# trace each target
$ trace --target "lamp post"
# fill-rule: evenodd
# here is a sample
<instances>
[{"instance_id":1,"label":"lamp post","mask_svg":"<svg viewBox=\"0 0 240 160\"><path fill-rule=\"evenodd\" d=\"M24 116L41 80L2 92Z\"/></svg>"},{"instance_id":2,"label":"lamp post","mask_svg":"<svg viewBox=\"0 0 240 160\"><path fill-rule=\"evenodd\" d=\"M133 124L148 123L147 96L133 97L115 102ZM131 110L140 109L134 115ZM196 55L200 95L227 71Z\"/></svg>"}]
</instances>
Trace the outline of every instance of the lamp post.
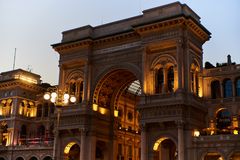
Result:
<instances>
[{"instance_id":1,"label":"lamp post","mask_svg":"<svg viewBox=\"0 0 240 160\"><path fill-rule=\"evenodd\" d=\"M57 160L56 153L57 144L59 133L59 128L60 118L61 108L69 104L69 102L74 103L76 102L76 97L74 95L70 95L66 92L63 92L57 88L49 88L47 92L44 94L43 98L48 101L52 102L55 106L57 110L57 121L54 139L53 154L53 160Z\"/></svg>"}]
</instances>

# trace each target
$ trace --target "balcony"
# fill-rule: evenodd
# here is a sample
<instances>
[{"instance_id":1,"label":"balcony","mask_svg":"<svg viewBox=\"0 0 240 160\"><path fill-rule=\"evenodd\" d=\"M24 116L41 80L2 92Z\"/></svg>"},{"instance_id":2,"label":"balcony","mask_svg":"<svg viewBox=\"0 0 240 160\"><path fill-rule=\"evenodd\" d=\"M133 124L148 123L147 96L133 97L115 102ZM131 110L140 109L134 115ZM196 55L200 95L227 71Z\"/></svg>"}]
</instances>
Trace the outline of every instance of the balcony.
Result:
<instances>
[{"instance_id":1,"label":"balcony","mask_svg":"<svg viewBox=\"0 0 240 160\"><path fill-rule=\"evenodd\" d=\"M30 149L32 150L37 149L35 150L40 149L51 149L53 147L53 143L54 139L52 138L20 138L22 139L18 139L18 144L15 146L6 146L2 145L0 146L0 150L4 151L5 150L15 150Z\"/></svg>"}]
</instances>

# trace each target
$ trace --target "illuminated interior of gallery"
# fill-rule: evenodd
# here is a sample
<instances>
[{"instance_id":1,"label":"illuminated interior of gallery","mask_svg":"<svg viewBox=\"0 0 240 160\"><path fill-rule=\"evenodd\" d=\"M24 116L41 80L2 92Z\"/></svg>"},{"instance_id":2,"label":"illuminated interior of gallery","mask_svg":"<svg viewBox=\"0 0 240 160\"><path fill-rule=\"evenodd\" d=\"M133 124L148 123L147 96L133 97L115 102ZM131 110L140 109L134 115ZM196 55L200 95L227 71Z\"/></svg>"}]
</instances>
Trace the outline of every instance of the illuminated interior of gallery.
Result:
<instances>
[{"instance_id":1,"label":"illuminated interior of gallery","mask_svg":"<svg viewBox=\"0 0 240 160\"><path fill-rule=\"evenodd\" d=\"M62 42L52 45L53 49L59 54L59 83L56 87L46 83L42 83L40 75L20 69L0 73L0 160L154 160L240 160L240 137L239 133L240 107L240 65L232 62L230 54L226 58L226 62L213 65L209 62L203 63L203 44L211 38L211 33L201 24L200 17L185 4L173 3L143 11L142 15L94 27L90 25L62 32Z\"/></svg>"}]
</instances>

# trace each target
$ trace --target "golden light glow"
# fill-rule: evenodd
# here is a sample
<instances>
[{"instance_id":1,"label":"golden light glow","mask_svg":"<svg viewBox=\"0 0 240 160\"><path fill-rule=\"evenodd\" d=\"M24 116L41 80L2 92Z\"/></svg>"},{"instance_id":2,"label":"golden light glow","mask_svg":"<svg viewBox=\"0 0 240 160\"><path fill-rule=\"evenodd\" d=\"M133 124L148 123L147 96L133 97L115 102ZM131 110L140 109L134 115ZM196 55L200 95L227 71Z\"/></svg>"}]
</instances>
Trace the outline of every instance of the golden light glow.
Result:
<instances>
[{"instance_id":1,"label":"golden light glow","mask_svg":"<svg viewBox=\"0 0 240 160\"><path fill-rule=\"evenodd\" d=\"M210 133L210 135L214 135L215 131L214 133L214 130L211 130Z\"/></svg>"},{"instance_id":2,"label":"golden light glow","mask_svg":"<svg viewBox=\"0 0 240 160\"><path fill-rule=\"evenodd\" d=\"M199 137L200 136L200 132L198 130L194 130L193 136L195 137Z\"/></svg>"},{"instance_id":3,"label":"golden light glow","mask_svg":"<svg viewBox=\"0 0 240 160\"><path fill-rule=\"evenodd\" d=\"M99 107L99 112L104 115L105 114L107 113L107 109L105 108Z\"/></svg>"},{"instance_id":4,"label":"golden light glow","mask_svg":"<svg viewBox=\"0 0 240 160\"><path fill-rule=\"evenodd\" d=\"M169 138L164 137L159 139L154 143L153 150L156 151L157 151L159 146L161 143L163 141Z\"/></svg>"},{"instance_id":5,"label":"golden light glow","mask_svg":"<svg viewBox=\"0 0 240 160\"><path fill-rule=\"evenodd\" d=\"M238 135L238 133L239 135L238 130L233 130L233 134L236 135Z\"/></svg>"},{"instance_id":6,"label":"golden light glow","mask_svg":"<svg viewBox=\"0 0 240 160\"><path fill-rule=\"evenodd\" d=\"M56 92L52 92L51 95L52 98L56 98L57 97L57 93Z\"/></svg>"},{"instance_id":7,"label":"golden light glow","mask_svg":"<svg viewBox=\"0 0 240 160\"><path fill-rule=\"evenodd\" d=\"M233 117L232 122L232 126L233 128L237 128L238 126L238 121L237 117Z\"/></svg>"},{"instance_id":8,"label":"golden light glow","mask_svg":"<svg viewBox=\"0 0 240 160\"><path fill-rule=\"evenodd\" d=\"M64 154L69 154L69 152L72 146L76 144L75 142L71 142L65 147L64 152Z\"/></svg>"},{"instance_id":9,"label":"golden light glow","mask_svg":"<svg viewBox=\"0 0 240 160\"><path fill-rule=\"evenodd\" d=\"M93 103L92 107L93 111L98 111L98 104L94 103Z\"/></svg>"},{"instance_id":10,"label":"golden light glow","mask_svg":"<svg viewBox=\"0 0 240 160\"><path fill-rule=\"evenodd\" d=\"M70 102L75 103L76 101L76 97L75 96L71 96L70 98Z\"/></svg>"},{"instance_id":11,"label":"golden light glow","mask_svg":"<svg viewBox=\"0 0 240 160\"><path fill-rule=\"evenodd\" d=\"M119 112L116 108L114 111L114 117L118 117L118 112Z\"/></svg>"},{"instance_id":12,"label":"golden light glow","mask_svg":"<svg viewBox=\"0 0 240 160\"><path fill-rule=\"evenodd\" d=\"M22 75L16 75L15 74L14 79L19 79L25 81L29 83L32 83L37 84L37 80L30 77L29 77Z\"/></svg>"},{"instance_id":13,"label":"golden light glow","mask_svg":"<svg viewBox=\"0 0 240 160\"><path fill-rule=\"evenodd\" d=\"M66 93L65 92L63 98L64 96L64 100L68 100L70 97L70 95Z\"/></svg>"},{"instance_id":14,"label":"golden light glow","mask_svg":"<svg viewBox=\"0 0 240 160\"><path fill-rule=\"evenodd\" d=\"M49 94L48 92L44 94L44 98L45 100L49 100L50 98L50 92Z\"/></svg>"}]
</instances>

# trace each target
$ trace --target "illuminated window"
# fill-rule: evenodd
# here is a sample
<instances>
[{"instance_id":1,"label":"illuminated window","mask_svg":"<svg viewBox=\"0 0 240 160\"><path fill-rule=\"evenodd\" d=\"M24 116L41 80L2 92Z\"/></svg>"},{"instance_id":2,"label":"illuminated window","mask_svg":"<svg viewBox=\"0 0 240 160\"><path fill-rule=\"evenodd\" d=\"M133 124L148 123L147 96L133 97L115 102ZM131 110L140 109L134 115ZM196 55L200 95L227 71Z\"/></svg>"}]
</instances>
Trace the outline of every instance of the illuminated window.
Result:
<instances>
[{"instance_id":1,"label":"illuminated window","mask_svg":"<svg viewBox=\"0 0 240 160\"><path fill-rule=\"evenodd\" d=\"M230 79L226 79L228 80L225 80L223 84L224 92L224 98L232 97L232 81Z\"/></svg>"},{"instance_id":2,"label":"illuminated window","mask_svg":"<svg viewBox=\"0 0 240 160\"><path fill-rule=\"evenodd\" d=\"M37 108L37 117L42 117L42 105L38 105Z\"/></svg>"},{"instance_id":3,"label":"illuminated window","mask_svg":"<svg viewBox=\"0 0 240 160\"><path fill-rule=\"evenodd\" d=\"M132 112L128 112L127 116L129 121L132 121L133 119L133 113Z\"/></svg>"},{"instance_id":4,"label":"illuminated window","mask_svg":"<svg viewBox=\"0 0 240 160\"><path fill-rule=\"evenodd\" d=\"M220 82L218 80L214 80L216 81L211 82L211 95L212 99L220 98L221 97L220 90Z\"/></svg>"},{"instance_id":5,"label":"illuminated window","mask_svg":"<svg viewBox=\"0 0 240 160\"><path fill-rule=\"evenodd\" d=\"M44 117L48 117L49 113L49 108L48 103L44 103Z\"/></svg>"},{"instance_id":6,"label":"illuminated window","mask_svg":"<svg viewBox=\"0 0 240 160\"><path fill-rule=\"evenodd\" d=\"M163 93L164 85L164 78L163 69L161 68L157 70L156 76L155 91L157 93Z\"/></svg>"},{"instance_id":7,"label":"illuminated window","mask_svg":"<svg viewBox=\"0 0 240 160\"><path fill-rule=\"evenodd\" d=\"M168 92L173 92L174 90L174 70L172 65L171 68L170 66L167 72L167 78L168 78L167 82Z\"/></svg>"},{"instance_id":8,"label":"illuminated window","mask_svg":"<svg viewBox=\"0 0 240 160\"><path fill-rule=\"evenodd\" d=\"M221 129L226 129L231 126L231 113L226 109L221 109L221 110L217 112L216 120L217 124L216 125L218 129L223 130Z\"/></svg>"},{"instance_id":9,"label":"illuminated window","mask_svg":"<svg viewBox=\"0 0 240 160\"><path fill-rule=\"evenodd\" d=\"M76 82L72 83L70 85L70 94L71 94L75 95L76 91Z\"/></svg>"}]
</instances>

